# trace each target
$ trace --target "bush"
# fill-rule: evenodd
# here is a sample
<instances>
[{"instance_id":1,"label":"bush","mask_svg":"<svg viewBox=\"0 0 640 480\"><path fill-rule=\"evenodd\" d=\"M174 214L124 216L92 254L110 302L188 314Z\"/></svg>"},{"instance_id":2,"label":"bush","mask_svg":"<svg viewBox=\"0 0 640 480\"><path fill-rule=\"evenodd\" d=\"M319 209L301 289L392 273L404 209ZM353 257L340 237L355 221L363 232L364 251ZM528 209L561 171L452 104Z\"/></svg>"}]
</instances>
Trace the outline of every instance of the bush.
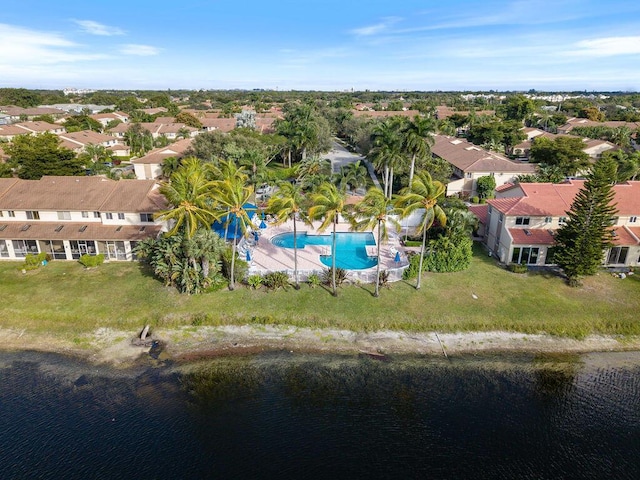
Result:
<instances>
[{"instance_id":1,"label":"bush","mask_svg":"<svg viewBox=\"0 0 640 480\"><path fill-rule=\"evenodd\" d=\"M247 283L251 288L256 289L260 287L263 283L263 276L257 274L255 275L248 276Z\"/></svg>"},{"instance_id":2,"label":"bush","mask_svg":"<svg viewBox=\"0 0 640 480\"><path fill-rule=\"evenodd\" d=\"M265 275L263 279L264 285L269 289L276 290L274 289L282 288L286 289L289 284L289 277L287 273L280 271L272 272Z\"/></svg>"},{"instance_id":3,"label":"bush","mask_svg":"<svg viewBox=\"0 0 640 480\"><path fill-rule=\"evenodd\" d=\"M472 197L471 198L471 203L476 204L478 204L480 200L478 196L474 196Z\"/></svg>"},{"instance_id":4,"label":"bush","mask_svg":"<svg viewBox=\"0 0 640 480\"><path fill-rule=\"evenodd\" d=\"M340 268L336 268L336 287L342 285L347 278L347 270ZM330 268L323 271L322 282L326 285L332 285L333 270L334 269Z\"/></svg>"},{"instance_id":5,"label":"bush","mask_svg":"<svg viewBox=\"0 0 640 480\"><path fill-rule=\"evenodd\" d=\"M430 242L429 245L430 254L425 256L423 270L440 273L461 271L467 269L471 264L473 253L472 249L473 243L471 239L465 235L457 235L453 237L448 237L442 236Z\"/></svg>"},{"instance_id":6,"label":"bush","mask_svg":"<svg viewBox=\"0 0 640 480\"><path fill-rule=\"evenodd\" d=\"M47 254L43 252L36 255L30 254L30 253L26 255L22 269L25 270L34 270L40 267L45 260L49 261L51 257Z\"/></svg>"},{"instance_id":7,"label":"bush","mask_svg":"<svg viewBox=\"0 0 640 480\"><path fill-rule=\"evenodd\" d=\"M249 268L248 263L240 258L236 257L234 268L234 277L236 281L238 281L246 277L248 269ZM232 250L231 248L227 248L222 255L222 272L224 276L228 279L230 279Z\"/></svg>"},{"instance_id":8,"label":"bush","mask_svg":"<svg viewBox=\"0 0 640 480\"><path fill-rule=\"evenodd\" d=\"M510 272L514 273L523 274L528 272L528 268L526 264L510 263L507 268Z\"/></svg>"},{"instance_id":9,"label":"bush","mask_svg":"<svg viewBox=\"0 0 640 480\"><path fill-rule=\"evenodd\" d=\"M314 273L308 276L307 283L309 284L310 288L314 288L320 285L321 284L321 280L318 274Z\"/></svg>"},{"instance_id":10,"label":"bush","mask_svg":"<svg viewBox=\"0 0 640 480\"><path fill-rule=\"evenodd\" d=\"M389 287L389 275L390 275L388 270L382 270L380 271L379 280L379 286L385 287Z\"/></svg>"},{"instance_id":11,"label":"bush","mask_svg":"<svg viewBox=\"0 0 640 480\"><path fill-rule=\"evenodd\" d=\"M408 255L409 265L403 272L403 280L409 280L415 278L417 278L419 269L420 253L409 252Z\"/></svg>"},{"instance_id":12,"label":"bush","mask_svg":"<svg viewBox=\"0 0 640 480\"><path fill-rule=\"evenodd\" d=\"M104 254L93 255L85 254L78 260L84 267L89 268L96 267L100 265L104 262Z\"/></svg>"}]
</instances>

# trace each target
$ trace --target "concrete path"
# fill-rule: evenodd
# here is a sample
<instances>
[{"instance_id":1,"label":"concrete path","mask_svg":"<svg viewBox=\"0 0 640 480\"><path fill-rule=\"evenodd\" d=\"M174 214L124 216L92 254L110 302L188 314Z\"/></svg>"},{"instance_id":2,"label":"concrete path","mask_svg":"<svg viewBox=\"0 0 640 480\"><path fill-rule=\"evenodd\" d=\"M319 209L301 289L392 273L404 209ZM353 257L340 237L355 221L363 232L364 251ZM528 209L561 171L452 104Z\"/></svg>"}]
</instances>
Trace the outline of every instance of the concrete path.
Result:
<instances>
[{"instance_id":1,"label":"concrete path","mask_svg":"<svg viewBox=\"0 0 640 480\"><path fill-rule=\"evenodd\" d=\"M339 173L342 166L357 162L359 159L365 165L375 185L379 188L382 188L378 180L373 167L369 161L363 156L351 152L337 142L334 141L331 150L323 156L331 161L332 169L332 173Z\"/></svg>"}]
</instances>

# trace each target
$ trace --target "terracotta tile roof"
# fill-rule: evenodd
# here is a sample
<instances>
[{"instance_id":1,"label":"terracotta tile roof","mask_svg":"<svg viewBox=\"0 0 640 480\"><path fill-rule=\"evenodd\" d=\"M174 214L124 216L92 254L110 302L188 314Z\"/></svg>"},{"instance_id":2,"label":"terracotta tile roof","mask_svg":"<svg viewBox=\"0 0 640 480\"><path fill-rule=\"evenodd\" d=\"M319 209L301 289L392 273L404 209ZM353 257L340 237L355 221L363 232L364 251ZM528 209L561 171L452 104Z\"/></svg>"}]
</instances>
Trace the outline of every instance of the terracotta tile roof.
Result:
<instances>
[{"instance_id":1,"label":"terracotta tile roof","mask_svg":"<svg viewBox=\"0 0 640 480\"><path fill-rule=\"evenodd\" d=\"M89 144L100 145L117 141L116 137L111 136L88 130L85 130L76 132L60 134L60 138L76 146L73 148L83 147Z\"/></svg>"},{"instance_id":2,"label":"terracotta tile roof","mask_svg":"<svg viewBox=\"0 0 640 480\"><path fill-rule=\"evenodd\" d=\"M497 192L501 192L506 191L516 186L516 184L509 182L508 182L504 184L497 187L496 187L495 191Z\"/></svg>"},{"instance_id":3,"label":"terracotta tile roof","mask_svg":"<svg viewBox=\"0 0 640 480\"><path fill-rule=\"evenodd\" d=\"M517 229L508 229L509 234L513 240L512 244L519 245L553 245L555 242L552 231L545 229Z\"/></svg>"},{"instance_id":4,"label":"terracotta tile roof","mask_svg":"<svg viewBox=\"0 0 640 480\"><path fill-rule=\"evenodd\" d=\"M640 243L639 239L634 235L626 226L619 227L613 228L614 235L613 240L613 244L617 246L628 246L639 245Z\"/></svg>"},{"instance_id":5,"label":"terracotta tile roof","mask_svg":"<svg viewBox=\"0 0 640 480\"><path fill-rule=\"evenodd\" d=\"M488 205L484 204L485 205L471 205L468 207L470 212L472 212L478 219L482 223L486 225L487 224L488 210Z\"/></svg>"},{"instance_id":6,"label":"terracotta tile roof","mask_svg":"<svg viewBox=\"0 0 640 480\"><path fill-rule=\"evenodd\" d=\"M202 125L207 128L219 130L223 132L229 132L236 127L236 118L202 118L201 121Z\"/></svg>"},{"instance_id":7,"label":"terracotta tile roof","mask_svg":"<svg viewBox=\"0 0 640 480\"><path fill-rule=\"evenodd\" d=\"M114 183L117 183L110 194L100 206L100 211L111 212L153 212L167 208L168 205L164 196L160 194L157 184L152 180L121 180Z\"/></svg>"},{"instance_id":8,"label":"terracotta tile roof","mask_svg":"<svg viewBox=\"0 0 640 480\"><path fill-rule=\"evenodd\" d=\"M463 139L441 135L434 135L434 144L431 149L432 153L452 164L455 167L464 172L480 172L513 173L522 174L535 172L536 166L528 163L516 162L512 161L505 157L495 153L487 151Z\"/></svg>"},{"instance_id":9,"label":"terracotta tile roof","mask_svg":"<svg viewBox=\"0 0 640 480\"><path fill-rule=\"evenodd\" d=\"M562 184L542 183L520 183L519 186L524 193L524 197L497 199L490 200L487 202L503 214L513 216L517 215L538 216L564 216L570 208L575 196L584 184L584 180L573 180ZM640 214L640 181L620 183L613 187L615 197L616 207L620 215L635 215Z\"/></svg>"},{"instance_id":10,"label":"terracotta tile roof","mask_svg":"<svg viewBox=\"0 0 640 480\"><path fill-rule=\"evenodd\" d=\"M193 138L188 138L186 139L182 139L165 147L158 148L151 151L142 157L131 160L131 163L138 164L161 164L165 158L174 157L183 157L185 152L191 145Z\"/></svg>"},{"instance_id":11,"label":"terracotta tile roof","mask_svg":"<svg viewBox=\"0 0 640 480\"><path fill-rule=\"evenodd\" d=\"M390 117L397 116L401 116L413 118L413 117L421 115L420 111L416 110L396 111L384 111L362 110L352 110L355 117L361 117L366 116L380 118Z\"/></svg>"},{"instance_id":12,"label":"terracotta tile roof","mask_svg":"<svg viewBox=\"0 0 640 480\"><path fill-rule=\"evenodd\" d=\"M464 116L468 116L470 112L468 111L457 111L450 107L446 106L437 106L436 109L438 119L445 119L455 114L459 114ZM491 110L485 110L481 111L477 111L474 113L478 116L485 115L495 115L495 111Z\"/></svg>"},{"instance_id":13,"label":"terracotta tile roof","mask_svg":"<svg viewBox=\"0 0 640 480\"><path fill-rule=\"evenodd\" d=\"M640 226L638 227L633 227L625 226L625 227L640 243Z\"/></svg>"},{"instance_id":14,"label":"terracotta tile roof","mask_svg":"<svg viewBox=\"0 0 640 480\"><path fill-rule=\"evenodd\" d=\"M77 222L42 222L38 221L24 222L0 222L0 239L18 240L22 239L37 240L140 240L151 237L156 237L160 232L162 227L158 225L139 226L135 225L104 225L98 222L81 223ZM30 225L27 229L23 230L26 225Z\"/></svg>"},{"instance_id":15,"label":"terracotta tile roof","mask_svg":"<svg viewBox=\"0 0 640 480\"><path fill-rule=\"evenodd\" d=\"M155 182L151 180L123 180L117 181L95 176L46 176L39 180L2 179L0 180L14 180L13 186L0 181L0 210L38 210L61 211L100 211L123 212L154 212L161 209L166 208L166 203L155 187Z\"/></svg>"}]
</instances>

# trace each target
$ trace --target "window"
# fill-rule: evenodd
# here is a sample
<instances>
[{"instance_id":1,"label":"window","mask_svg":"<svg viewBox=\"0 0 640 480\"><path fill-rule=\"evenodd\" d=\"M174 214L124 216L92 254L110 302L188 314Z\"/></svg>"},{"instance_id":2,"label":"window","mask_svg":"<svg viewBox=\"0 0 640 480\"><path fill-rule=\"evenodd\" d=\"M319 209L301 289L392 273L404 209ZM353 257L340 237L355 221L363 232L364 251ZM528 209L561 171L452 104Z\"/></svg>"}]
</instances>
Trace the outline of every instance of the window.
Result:
<instances>
[{"instance_id":1,"label":"window","mask_svg":"<svg viewBox=\"0 0 640 480\"><path fill-rule=\"evenodd\" d=\"M89 213L86 211L82 211L82 218L89 218Z\"/></svg>"},{"instance_id":2,"label":"window","mask_svg":"<svg viewBox=\"0 0 640 480\"><path fill-rule=\"evenodd\" d=\"M125 218L125 214L123 213L118 213L117 216L118 214L118 219L120 220L124 220Z\"/></svg>"},{"instance_id":3,"label":"window","mask_svg":"<svg viewBox=\"0 0 640 480\"><path fill-rule=\"evenodd\" d=\"M7 245L5 240L0 240L0 257L9 257L9 253Z\"/></svg>"},{"instance_id":4,"label":"window","mask_svg":"<svg viewBox=\"0 0 640 480\"><path fill-rule=\"evenodd\" d=\"M143 222L153 222L153 214L149 213L141 213L140 216L140 221Z\"/></svg>"},{"instance_id":5,"label":"window","mask_svg":"<svg viewBox=\"0 0 640 480\"><path fill-rule=\"evenodd\" d=\"M546 224L552 223L552 217L545 217L545 220L544 220Z\"/></svg>"},{"instance_id":6,"label":"window","mask_svg":"<svg viewBox=\"0 0 640 480\"><path fill-rule=\"evenodd\" d=\"M105 214L105 218L109 220L112 220L113 218L113 214L110 212L108 212Z\"/></svg>"},{"instance_id":7,"label":"window","mask_svg":"<svg viewBox=\"0 0 640 480\"><path fill-rule=\"evenodd\" d=\"M100 212L96 211L94 211L93 214L94 218L100 218L101 216Z\"/></svg>"},{"instance_id":8,"label":"window","mask_svg":"<svg viewBox=\"0 0 640 480\"><path fill-rule=\"evenodd\" d=\"M500 213L499 216L498 220L500 224L501 223L502 223L504 218L502 213Z\"/></svg>"},{"instance_id":9,"label":"window","mask_svg":"<svg viewBox=\"0 0 640 480\"><path fill-rule=\"evenodd\" d=\"M71 215L69 211L58 211L57 214L59 220L69 220L71 219Z\"/></svg>"},{"instance_id":10,"label":"window","mask_svg":"<svg viewBox=\"0 0 640 480\"><path fill-rule=\"evenodd\" d=\"M516 217L515 224L518 225L529 225L530 223L530 218L528 217Z\"/></svg>"},{"instance_id":11,"label":"window","mask_svg":"<svg viewBox=\"0 0 640 480\"><path fill-rule=\"evenodd\" d=\"M490 204L488 207L488 214L490 215L492 212L492 207Z\"/></svg>"},{"instance_id":12,"label":"window","mask_svg":"<svg viewBox=\"0 0 640 480\"><path fill-rule=\"evenodd\" d=\"M566 225L567 221L567 218L565 217L559 217L559 224L560 226L565 225Z\"/></svg>"},{"instance_id":13,"label":"window","mask_svg":"<svg viewBox=\"0 0 640 480\"><path fill-rule=\"evenodd\" d=\"M629 223L636 223L637 221L637 216L631 216L629 219Z\"/></svg>"},{"instance_id":14,"label":"window","mask_svg":"<svg viewBox=\"0 0 640 480\"><path fill-rule=\"evenodd\" d=\"M630 247L612 247L608 255L607 264L625 264L629 248Z\"/></svg>"},{"instance_id":15,"label":"window","mask_svg":"<svg viewBox=\"0 0 640 480\"><path fill-rule=\"evenodd\" d=\"M3 217L4 215L3 211L0 210L0 217Z\"/></svg>"},{"instance_id":16,"label":"window","mask_svg":"<svg viewBox=\"0 0 640 480\"><path fill-rule=\"evenodd\" d=\"M26 211L26 213L27 219L34 220L39 220L40 218L39 212L37 211Z\"/></svg>"},{"instance_id":17,"label":"window","mask_svg":"<svg viewBox=\"0 0 640 480\"><path fill-rule=\"evenodd\" d=\"M537 264L538 257L539 253L539 248L535 247L514 247L512 255L512 263L525 264Z\"/></svg>"},{"instance_id":18,"label":"window","mask_svg":"<svg viewBox=\"0 0 640 480\"><path fill-rule=\"evenodd\" d=\"M10 210L8 212L7 211L8 217L13 218L15 217L15 212Z\"/></svg>"},{"instance_id":19,"label":"window","mask_svg":"<svg viewBox=\"0 0 640 480\"><path fill-rule=\"evenodd\" d=\"M613 225L617 225L619 220L619 217L617 216L613 217L612 216L611 224Z\"/></svg>"},{"instance_id":20,"label":"window","mask_svg":"<svg viewBox=\"0 0 640 480\"><path fill-rule=\"evenodd\" d=\"M16 257L24 258L28 253L37 254L38 250L37 244L35 240L13 240L12 243L13 243L14 253Z\"/></svg>"}]
</instances>

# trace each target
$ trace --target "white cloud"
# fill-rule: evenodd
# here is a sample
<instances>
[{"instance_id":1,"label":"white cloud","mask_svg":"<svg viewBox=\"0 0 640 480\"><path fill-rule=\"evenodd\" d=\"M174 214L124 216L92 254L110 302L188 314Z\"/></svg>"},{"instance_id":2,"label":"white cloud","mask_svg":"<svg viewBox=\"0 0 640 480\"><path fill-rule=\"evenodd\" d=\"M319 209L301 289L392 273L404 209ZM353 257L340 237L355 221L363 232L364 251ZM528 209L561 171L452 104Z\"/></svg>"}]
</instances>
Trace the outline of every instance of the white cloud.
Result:
<instances>
[{"instance_id":1,"label":"white cloud","mask_svg":"<svg viewBox=\"0 0 640 480\"><path fill-rule=\"evenodd\" d=\"M79 45L66 39L60 34L53 32L43 32L5 24L0 24L0 35L5 41L0 43L0 64L8 64L16 66L34 65L45 65L101 59L108 56L98 53L87 53L82 51Z\"/></svg>"},{"instance_id":2,"label":"white cloud","mask_svg":"<svg viewBox=\"0 0 640 480\"><path fill-rule=\"evenodd\" d=\"M618 37L607 37L580 41L575 44L576 49L565 52L566 55L585 56L595 56L600 57L604 56L635 55L640 54L640 36L622 36Z\"/></svg>"},{"instance_id":3,"label":"white cloud","mask_svg":"<svg viewBox=\"0 0 640 480\"><path fill-rule=\"evenodd\" d=\"M387 17L383 18L381 22L373 25L353 29L349 32L358 36L369 36L378 34L386 32L391 26L397 23L402 20L400 17Z\"/></svg>"},{"instance_id":4,"label":"white cloud","mask_svg":"<svg viewBox=\"0 0 640 480\"><path fill-rule=\"evenodd\" d=\"M74 20L75 23L80 26L83 31L90 34L94 35L103 36L111 36L124 35L125 33L122 29L106 25L90 20Z\"/></svg>"},{"instance_id":5,"label":"white cloud","mask_svg":"<svg viewBox=\"0 0 640 480\"><path fill-rule=\"evenodd\" d=\"M126 55L145 56L151 56L158 55L161 51L159 48L147 45L135 44L126 44L121 46L119 52Z\"/></svg>"}]
</instances>

